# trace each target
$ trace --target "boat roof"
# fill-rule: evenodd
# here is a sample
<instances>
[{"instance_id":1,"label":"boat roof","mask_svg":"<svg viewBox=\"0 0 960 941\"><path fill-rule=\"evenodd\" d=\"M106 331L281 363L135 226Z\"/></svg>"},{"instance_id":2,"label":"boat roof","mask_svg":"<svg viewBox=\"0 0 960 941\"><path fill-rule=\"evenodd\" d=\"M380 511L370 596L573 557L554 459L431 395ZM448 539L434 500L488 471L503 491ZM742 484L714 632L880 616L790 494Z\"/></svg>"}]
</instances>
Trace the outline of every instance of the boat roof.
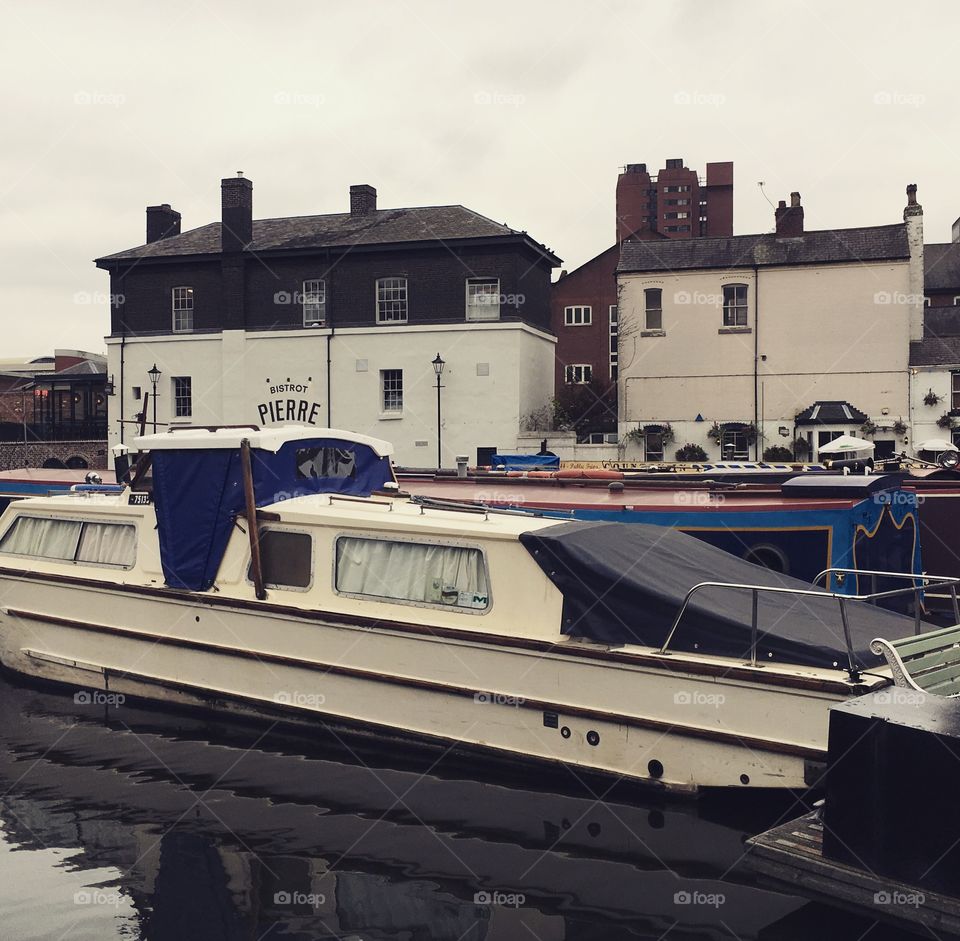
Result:
<instances>
[{"instance_id":1,"label":"boat roof","mask_svg":"<svg viewBox=\"0 0 960 941\"><path fill-rule=\"evenodd\" d=\"M448 477L403 478L400 483L402 489L414 495L500 506L521 506L530 510L573 510L646 511L686 513L732 511L806 511L814 509L850 509L866 497L861 494L844 494L826 492L815 497L804 494L781 492L779 484L775 489L747 489L689 490L679 484L675 487L654 487L632 486L613 491L608 490L609 481L553 480L533 480L490 476L485 478L463 479Z\"/></svg>"},{"instance_id":2,"label":"boat roof","mask_svg":"<svg viewBox=\"0 0 960 941\"><path fill-rule=\"evenodd\" d=\"M379 457L386 457L394 453L392 444L384 440L344 430L295 424L262 429L252 426L207 428L203 427L172 427L168 432L140 436L133 439L132 445L139 450L179 450L238 449L243 440L248 440L252 448L276 453L286 443L308 439L334 439L367 446Z\"/></svg>"}]
</instances>

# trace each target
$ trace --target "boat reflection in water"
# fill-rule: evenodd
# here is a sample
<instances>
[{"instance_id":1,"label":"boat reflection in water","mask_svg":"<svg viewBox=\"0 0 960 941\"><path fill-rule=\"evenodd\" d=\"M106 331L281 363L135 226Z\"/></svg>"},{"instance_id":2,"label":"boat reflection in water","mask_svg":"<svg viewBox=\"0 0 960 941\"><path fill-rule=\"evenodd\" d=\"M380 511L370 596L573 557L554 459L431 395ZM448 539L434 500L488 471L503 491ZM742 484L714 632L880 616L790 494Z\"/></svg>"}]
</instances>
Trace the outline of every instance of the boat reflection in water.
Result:
<instances>
[{"instance_id":1,"label":"boat reflection in water","mask_svg":"<svg viewBox=\"0 0 960 941\"><path fill-rule=\"evenodd\" d=\"M586 784L562 792L558 781L467 780L435 756L413 760L357 751L357 742L301 740L268 724L205 721L128 702L88 703L0 678L0 914L5 939L41 938L260 939L595 939L616 937L671 938L802 938L831 924L831 937L856 937L869 925L754 885L743 861L743 838L798 810L783 794L774 807L752 794L748 810L715 809L704 803L638 804L634 795L591 794Z\"/></svg>"}]
</instances>

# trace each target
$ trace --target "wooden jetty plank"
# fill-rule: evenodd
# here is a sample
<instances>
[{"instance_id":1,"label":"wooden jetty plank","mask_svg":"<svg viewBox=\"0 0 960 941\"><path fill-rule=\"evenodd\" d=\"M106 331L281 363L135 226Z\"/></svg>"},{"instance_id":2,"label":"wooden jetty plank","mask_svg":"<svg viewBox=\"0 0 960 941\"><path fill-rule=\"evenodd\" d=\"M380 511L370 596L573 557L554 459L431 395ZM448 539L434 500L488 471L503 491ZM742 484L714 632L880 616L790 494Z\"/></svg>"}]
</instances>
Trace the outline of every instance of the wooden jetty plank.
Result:
<instances>
[{"instance_id":1,"label":"wooden jetty plank","mask_svg":"<svg viewBox=\"0 0 960 941\"><path fill-rule=\"evenodd\" d=\"M926 927L941 935L948 933L960 938L960 899L933 892L914 886L904 885L862 869L826 858L822 854L823 827L815 812L748 839L747 864L773 882L800 889L804 895L828 903L839 904L875 919L913 928Z\"/></svg>"}]
</instances>

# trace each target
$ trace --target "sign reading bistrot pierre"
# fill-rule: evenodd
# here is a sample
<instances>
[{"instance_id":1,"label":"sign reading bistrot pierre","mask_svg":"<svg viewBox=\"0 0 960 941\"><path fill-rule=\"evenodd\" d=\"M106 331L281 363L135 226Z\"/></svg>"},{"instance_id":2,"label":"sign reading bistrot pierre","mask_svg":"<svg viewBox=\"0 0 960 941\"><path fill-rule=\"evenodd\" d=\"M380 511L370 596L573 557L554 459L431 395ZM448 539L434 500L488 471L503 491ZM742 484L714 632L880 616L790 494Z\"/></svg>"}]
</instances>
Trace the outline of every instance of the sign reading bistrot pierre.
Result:
<instances>
[{"instance_id":1,"label":"sign reading bistrot pierre","mask_svg":"<svg viewBox=\"0 0 960 941\"><path fill-rule=\"evenodd\" d=\"M308 377L306 382L295 382L288 377L285 382L273 382L268 378L269 397L257 405L260 426L286 422L311 425L317 425L320 417L321 404L311 397L311 389L312 377Z\"/></svg>"}]
</instances>

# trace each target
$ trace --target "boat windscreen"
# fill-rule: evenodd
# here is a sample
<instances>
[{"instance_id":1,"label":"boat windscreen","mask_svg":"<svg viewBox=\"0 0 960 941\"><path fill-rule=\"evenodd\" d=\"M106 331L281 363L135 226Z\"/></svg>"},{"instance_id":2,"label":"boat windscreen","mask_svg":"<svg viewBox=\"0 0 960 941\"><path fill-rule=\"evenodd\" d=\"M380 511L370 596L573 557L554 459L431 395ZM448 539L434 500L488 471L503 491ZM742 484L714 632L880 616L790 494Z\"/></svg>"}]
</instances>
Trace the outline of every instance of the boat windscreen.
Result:
<instances>
[{"instance_id":1,"label":"boat windscreen","mask_svg":"<svg viewBox=\"0 0 960 941\"><path fill-rule=\"evenodd\" d=\"M520 534L520 540L563 596L562 633L613 645L632 644L659 648L664 642L689 589L704 581L811 590L812 585L748 562L686 534L664 527L636 524L576 521ZM758 596L758 662L826 667L847 665L847 653L839 607L835 599L761 592ZM706 588L695 593L668 649L749 659L752 630L752 593L745 590ZM861 668L875 668L882 661L868 649L870 641L877 637L892 639L913 634L913 620L867 603L846 602L854 658Z\"/></svg>"}]
</instances>

